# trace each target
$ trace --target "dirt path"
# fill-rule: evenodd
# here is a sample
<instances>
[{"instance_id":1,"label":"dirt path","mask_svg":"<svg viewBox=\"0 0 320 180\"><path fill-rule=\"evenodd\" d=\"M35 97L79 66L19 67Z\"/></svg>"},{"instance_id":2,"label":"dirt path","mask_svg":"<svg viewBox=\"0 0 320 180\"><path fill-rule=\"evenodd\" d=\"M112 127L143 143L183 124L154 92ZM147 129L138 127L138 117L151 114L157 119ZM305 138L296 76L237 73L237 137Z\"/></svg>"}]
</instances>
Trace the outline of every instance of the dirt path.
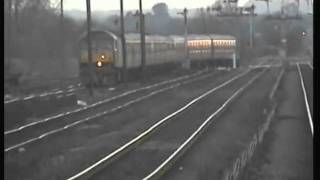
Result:
<instances>
[{"instance_id":1,"label":"dirt path","mask_svg":"<svg viewBox=\"0 0 320 180\"><path fill-rule=\"evenodd\" d=\"M309 180L313 179L313 140L304 105L303 96L299 82L297 70L293 68L285 76L282 83L282 87L280 87L279 96L281 97L279 107L275 118L272 123L271 128L267 133L262 144L259 145L257 150L250 163L243 172L241 177L238 179L245 180L257 179L262 180Z\"/></svg>"}]
</instances>

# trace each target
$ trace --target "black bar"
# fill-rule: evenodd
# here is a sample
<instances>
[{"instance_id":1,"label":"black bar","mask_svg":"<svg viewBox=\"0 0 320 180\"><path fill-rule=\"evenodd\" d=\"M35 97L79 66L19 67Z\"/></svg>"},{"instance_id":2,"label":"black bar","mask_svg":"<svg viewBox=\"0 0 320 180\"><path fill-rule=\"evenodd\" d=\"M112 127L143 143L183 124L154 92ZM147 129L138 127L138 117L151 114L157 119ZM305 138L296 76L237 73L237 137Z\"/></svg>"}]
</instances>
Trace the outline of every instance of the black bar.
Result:
<instances>
[{"instance_id":1,"label":"black bar","mask_svg":"<svg viewBox=\"0 0 320 180\"><path fill-rule=\"evenodd\" d=\"M89 69L91 69L90 74L91 74L90 83L89 81L90 86L89 88L89 92L92 97L93 93L93 83L94 67L95 66L92 62L92 55L91 34L91 11L90 0L86 0L87 16L87 37L88 53Z\"/></svg>"},{"instance_id":2,"label":"black bar","mask_svg":"<svg viewBox=\"0 0 320 180\"><path fill-rule=\"evenodd\" d=\"M139 0L140 19L140 28L141 44L140 42L141 46L141 69L142 77L144 80L145 66L145 34L144 21L144 17L142 9L142 0Z\"/></svg>"},{"instance_id":3,"label":"black bar","mask_svg":"<svg viewBox=\"0 0 320 180\"><path fill-rule=\"evenodd\" d=\"M12 0L8 0L8 9L7 26L7 58L6 56L7 60L7 63L5 65L7 72L9 72L11 57L11 32L12 28L11 30L12 18L11 19L12 11Z\"/></svg>"},{"instance_id":4,"label":"black bar","mask_svg":"<svg viewBox=\"0 0 320 180\"><path fill-rule=\"evenodd\" d=\"M61 0L60 3L60 21L61 25L60 23L61 29L61 55L63 61L64 59L64 19L63 21L64 17L64 13L63 4L63 0Z\"/></svg>"},{"instance_id":5,"label":"black bar","mask_svg":"<svg viewBox=\"0 0 320 180\"><path fill-rule=\"evenodd\" d=\"M124 25L123 12L123 0L120 0L120 13L121 29L121 34L122 50L123 63L122 72L122 81L125 82L126 82L126 71L127 67L126 56L126 50L125 33Z\"/></svg>"}]
</instances>

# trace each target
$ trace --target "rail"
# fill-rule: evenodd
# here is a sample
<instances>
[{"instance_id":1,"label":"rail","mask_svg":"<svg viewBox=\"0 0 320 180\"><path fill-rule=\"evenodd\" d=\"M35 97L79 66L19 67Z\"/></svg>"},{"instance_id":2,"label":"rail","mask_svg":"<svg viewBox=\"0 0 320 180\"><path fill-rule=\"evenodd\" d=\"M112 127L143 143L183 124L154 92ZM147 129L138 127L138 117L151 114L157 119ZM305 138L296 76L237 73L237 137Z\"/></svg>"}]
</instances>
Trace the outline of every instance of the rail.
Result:
<instances>
[{"instance_id":1,"label":"rail","mask_svg":"<svg viewBox=\"0 0 320 180\"><path fill-rule=\"evenodd\" d=\"M298 69L300 79L301 89L302 87L304 97L305 103L306 108L309 121L309 123L312 135L312 137L314 133L313 122L311 113L308 100L306 91L304 82L302 73L301 72L300 66L298 63L296 64Z\"/></svg>"},{"instance_id":2,"label":"rail","mask_svg":"<svg viewBox=\"0 0 320 180\"><path fill-rule=\"evenodd\" d=\"M191 147L191 146L200 136L202 132L204 132L207 127L213 122L214 118L218 116L226 107L248 87L255 81L265 73L267 69L266 69L252 78L251 77L250 81L240 88L230 97L225 101L223 105L220 106L218 110L217 110L213 113L199 126L197 130L193 132L191 136L185 141L184 141L182 145L177 148L170 156L153 171L142 180L158 179L166 172L179 157L181 157L186 150Z\"/></svg>"},{"instance_id":3,"label":"rail","mask_svg":"<svg viewBox=\"0 0 320 180\"><path fill-rule=\"evenodd\" d=\"M168 87L162 88L152 92L144 96L139 97L126 103L106 111L102 112L96 114L74 122L66 125L61 128L55 129L40 135L38 137L32 138L17 144L11 146L5 149L5 152L7 152L18 148L31 143L42 139L49 136L66 130L77 125L81 124L105 115L119 110L141 101L148 98L160 93L179 86L183 84L189 83L197 80L205 78L211 76L211 74L206 74L196 78L187 80L183 82L179 82ZM113 97L108 100L113 99L117 97L117 96ZM32 124L28 126L35 125L35 123L30 123ZM22 130L23 129L18 129L18 131ZM125 93L121 94L124 95ZM79 111L82 109L78 110ZM9 132L12 133L14 132ZM7 135L9 134L8 132Z\"/></svg>"},{"instance_id":4,"label":"rail","mask_svg":"<svg viewBox=\"0 0 320 180\"><path fill-rule=\"evenodd\" d=\"M102 104L107 103L125 96L144 90L156 87L181 80L194 77L203 73L207 72L207 70L203 70L196 73L189 75L182 76L174 79L164 81L147 86L140 88L135 89L127 91L118 95L114 96L110 98L105 99L84 107L78 108L74 110L62 113L49 117L46 118L42 120L33 122L28 124L23 125L17 128L5 131L4 135L6 135L20 131L24 129L38 124L47 122L65 116L80 112L85 110L90 109Z\"/></svg>"},{"instance_id":5,"label":"rail","mask_svg":"<svg viewBox=\"0 0 320 180\"><path fill-rule=\"evenodd\" d=\"M210 90L198 97L194 99L185 105L181 108L162 119L147 129L139 135L134 138L114 151L95 163L82 171L71 177L67 179L70 180L79 179L84 178L85 179L89 177L93 174L99 169L100 169L102 165L106 165L117 159L119 157L124 153L128 151L141 141L149 136L162 126L163 124L167 122L173 117L182 112L191 106L195 103L212 93L221 88L227 85L245 75L249 73L251 71L250 69L234 77L229 80Z\"/></svg>"}]
</instances>

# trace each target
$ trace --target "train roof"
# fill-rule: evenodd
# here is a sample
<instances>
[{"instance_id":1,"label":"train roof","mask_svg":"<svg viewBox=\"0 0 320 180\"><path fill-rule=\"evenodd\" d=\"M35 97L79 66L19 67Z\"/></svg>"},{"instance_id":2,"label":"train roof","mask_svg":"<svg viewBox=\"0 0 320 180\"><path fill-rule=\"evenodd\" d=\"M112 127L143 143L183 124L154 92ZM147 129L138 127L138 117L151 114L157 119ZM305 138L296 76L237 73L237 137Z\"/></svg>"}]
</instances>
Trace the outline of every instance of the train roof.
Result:
<instances>
[{"instance_id":1,"label":"train roof","mask_svg":"<svg viewBox=\"0 0 320 180\"><path fill-rule=\"evenodd\" d=\"M92 39L93 39L97 37L105 37L107 39L117 39L117 38L116 34L110 31L106 30L100 30L95 29L91 30L91 35ZM79 40L77 41L80 41L87 38L87 32L85 32L81 34Z\"/></svg>"},{"instance_id":2,"label":"train roof","mask_svg":"<svg viewBox=\"0 0 320 180\"><path fill-rule=\"evenodd\" d=\"M188 36L188 40L212 40L210 39L219 40L234 40L237 39L233 36L229 35L211 34L207 35L199 34L191 34L189 35Z\"/></svg>"},{"instance_id":3,"label":"train roof","mask_svg":"<svg viewBox=\"0 0 320 180\"><path fill-rule=\"evenodd\" d=\"M172 36L168 36L172 39L173 43L184 43L184 37L183 36L175 35L170 35Z\"/></svg>"},{"instance_id":4,"label":"train roof","mask_svg":"<svg viewBox=\"0 0 320 180\"><path fill-rule=\"evenodd\" d=\"M178 35L163 36L161 35L146 35L145 38L146 42L161 43L183 43L184 41L184 36ZM212 40L210 39L219 40L235 40L237 39L233 36L229 35L213 34L203 35L205 34L189 34L188 36L188 40ZM106 39L110 39L117 40L119 37L113 32L106 30L99 30L95 29L91 31L92 38L98 38L105 37ZM138 33L126 33L125 36L127 42L135 43L139 43L140 41L140 34ZM79 42L87 38L87 33L85 32L79 37Z\"/></svg>"},{"instance_id":5,"label":"train roof","mask_svg":"<svg viewBox=\"0 0 320 180\"><path fill-rule=\"evenodd\" d=\"M155 35L146 35L145 37L145 41L150 43L152 42L153 43L172 43L172 39L167 36ZM140 38L141 38L139 33L129 33L125 34L125 36L126 42L133 43L138 43L140 42Z\"/></svg>"},{"instance_id":6,"label":"train roof","mask_svg":"<svg viewBox=\"0 0 320 180\"><path fill-rule=\"evenodd\" d=\"M214 34L209 34L210 37L215 40L236 40L236 37L229 35Z\"/></svg>"},{"instance_id":7,"label":"train roof","mask_svg":"<svg viewBox=\"0 0 320 180\"><path fill-rule=\"evenodd\" d=\"M210 36L206 35L196 34L192 34L188 35L188 41L191 40L211 40Z\"/></svg>"}]
</instances>

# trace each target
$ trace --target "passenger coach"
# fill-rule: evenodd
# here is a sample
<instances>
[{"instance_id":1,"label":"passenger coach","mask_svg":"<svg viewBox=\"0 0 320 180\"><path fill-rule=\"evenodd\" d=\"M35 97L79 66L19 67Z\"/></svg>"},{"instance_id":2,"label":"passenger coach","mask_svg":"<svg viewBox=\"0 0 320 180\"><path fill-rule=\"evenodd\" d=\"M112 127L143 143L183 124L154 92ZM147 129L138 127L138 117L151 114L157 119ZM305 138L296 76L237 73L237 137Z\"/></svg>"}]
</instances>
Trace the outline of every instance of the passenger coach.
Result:
<instances>
[{"instance_id":1,"label":"passenger coach","mask_svg":"<svg viewBox=\"0 0 320 180\"><path fill-rule=\"evenodd\" d=\"M79 58L80 76L84 83L88 83L90 78L90 72L94 72L93 75L95 84L107 84L116 82L120 80L121 71L123 67L121 38L115 34L109 31L102 31L96 30L91 32L92 46L92 62L90 63L88 59L87 48L87 35L85 34L79 39ZM238 64L237 61L238 57L236 40L233 36L219 35L212 34L208 35L190 34L187 42L188 50L188 56L191 61L191 65L207 65L222 66L236 68ZM175 35L170 36L150 35L146 35L145 40L146 64L147 69L160 69L158 67L173 68L185 61L185 46L184 37ZM126 43L127 61L126 66L130 77L136 76L141 66L140 34L134 33L129 33L125 35Z\"/></svg>"}]
</instances>

